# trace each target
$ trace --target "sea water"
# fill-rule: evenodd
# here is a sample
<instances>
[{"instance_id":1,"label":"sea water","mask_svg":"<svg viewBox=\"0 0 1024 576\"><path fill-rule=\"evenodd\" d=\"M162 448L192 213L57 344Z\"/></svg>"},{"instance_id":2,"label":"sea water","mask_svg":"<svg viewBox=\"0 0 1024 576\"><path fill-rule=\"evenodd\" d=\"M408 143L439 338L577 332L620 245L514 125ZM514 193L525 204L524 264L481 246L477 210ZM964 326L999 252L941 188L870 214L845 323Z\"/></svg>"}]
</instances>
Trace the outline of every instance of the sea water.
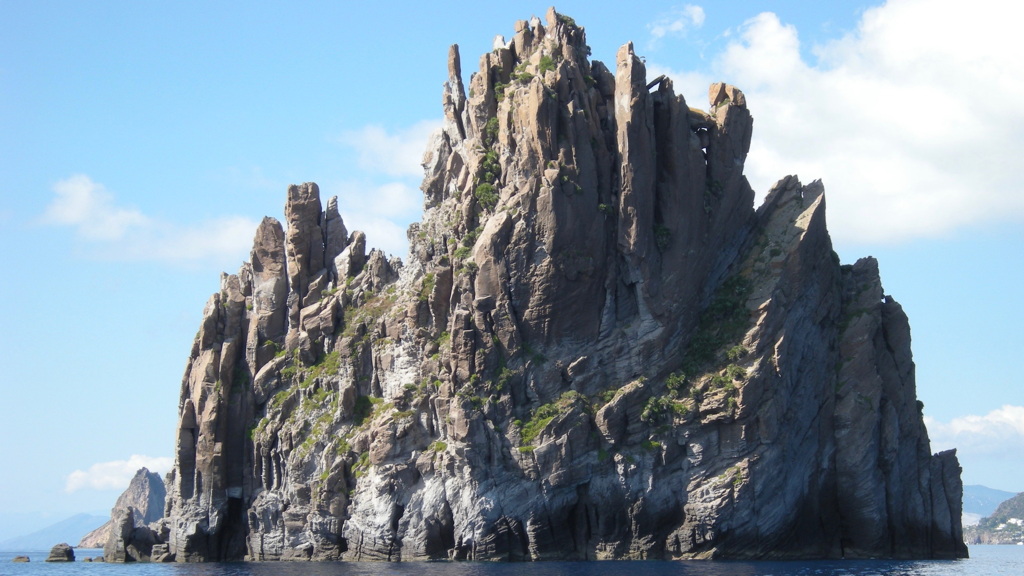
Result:
<instances>
[{"instance_id":1,"label":"sea water","mask_svg":"<svg viewBox=\"0 0 1024 576\"><path fill-rule=\"evenodd\" d=\"M488 563L458 562L359 563L332 562L326 563L272 562L183 564L113 564L77 562L73 563L44 563L49 551L21 552L0 552L0 576L86 575L93 576L425 576L833 576L1024 576L1024 546L970 546L970 558L957 560L905 561L862 560L767 562L711 561L634 561L588 562ZM75 558L101 556L103 551L78 549ZM28 555L30 563L15 563L11 560L18 555Z\"/></svg>"}]
</instances>

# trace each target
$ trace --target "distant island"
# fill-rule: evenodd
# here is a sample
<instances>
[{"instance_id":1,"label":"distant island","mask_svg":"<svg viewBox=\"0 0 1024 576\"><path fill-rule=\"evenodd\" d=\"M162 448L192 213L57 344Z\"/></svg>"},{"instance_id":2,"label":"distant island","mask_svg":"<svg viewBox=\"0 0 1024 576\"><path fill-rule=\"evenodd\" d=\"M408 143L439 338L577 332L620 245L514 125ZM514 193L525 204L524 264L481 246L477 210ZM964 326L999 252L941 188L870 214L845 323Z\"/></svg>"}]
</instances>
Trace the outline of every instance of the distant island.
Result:
<instances>
[{"instance_id":1,"label":"distant island","mask_svg":"<svg viewBox=\"0 0 1024 576\"><path fill-rule=\"evenodd\" d=\"M1001 503L991 515L982 519L976 526L969 526L964 529L965 541L969 544L1019 544L1024 545L1024 493L1021 493Z\"/></svg>"}]
</instances>

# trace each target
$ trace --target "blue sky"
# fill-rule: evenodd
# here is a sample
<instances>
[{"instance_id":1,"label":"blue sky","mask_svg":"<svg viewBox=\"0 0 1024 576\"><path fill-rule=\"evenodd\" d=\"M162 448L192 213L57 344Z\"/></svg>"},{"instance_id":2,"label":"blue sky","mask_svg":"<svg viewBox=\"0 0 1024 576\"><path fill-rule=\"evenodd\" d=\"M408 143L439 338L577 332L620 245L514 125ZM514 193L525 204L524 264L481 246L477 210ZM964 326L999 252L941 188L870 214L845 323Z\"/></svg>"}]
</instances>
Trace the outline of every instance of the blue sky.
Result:
<instances>
[{"instance_id":1,"label":"blue sky","mask_svg":"<svg viewBox=\"0 0 1024 576\"><path fill-rule=\"evenodd\" d=\"M287 184L316 180L324 196L337 195L348 227L365 230L371 244L404 257L404 228L421 214L418 161L430 131L439 123L448 45L459 43L466 79L497 33L511 36L515 20L543 14L548 5L504 2L300 2L73 2L0 0L0 240L3 250L0 280L0 391L5 409L0 422L0 539L15 516L26 525L107 510L139 464L165 471L172 447L180 379L204 305L223 271L234 272L247 257L256 223L265 215L281 217ZM1018 170L1024 142L1024 67L1011 43L1019 33L991 0L975 1L970 10L948 0L874 2L560 2L556 8L586 27L594 58L612 63L618 46L632 40L652 75L668 73L691 105L706 108L707 83L723 79L743 89L756 122L747 173L760 198L774 181L788 174L824 179L833 239L844 263L869 254L879 258L884 286L911 316L918 384L935 450L959 446L965 482L1024 492L1024 380L1020 371L1024 248L1024 198Z\"/></svg>"}]
</instances>

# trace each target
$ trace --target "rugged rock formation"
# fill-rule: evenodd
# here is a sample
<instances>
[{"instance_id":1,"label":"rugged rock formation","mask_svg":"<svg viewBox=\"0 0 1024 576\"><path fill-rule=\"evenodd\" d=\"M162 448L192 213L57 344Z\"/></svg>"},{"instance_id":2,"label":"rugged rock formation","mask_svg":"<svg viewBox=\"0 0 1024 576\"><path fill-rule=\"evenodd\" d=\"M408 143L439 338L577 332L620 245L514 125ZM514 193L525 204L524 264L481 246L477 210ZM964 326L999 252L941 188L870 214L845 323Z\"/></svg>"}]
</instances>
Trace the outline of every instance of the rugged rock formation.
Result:
<instances>
[{"instance_id":1,"label":"rugged rock formation","mask_svg":"<svg viewBox=\"0 0 1024 576\"><path fill-rule=\"evenodd\" d=\"M268 217L257 230L251 261L223 280L205 310L182 383L175 469L168 475L168 551L179 561L235 559L494 559L948 557L967 555L961 539L959 466L952 452L932 456L916 393L907 317L881 287L874 259L841 267L826 230L823 185L784 177L757 210L743 170L753 123L742 91L722 83L710 87L708 112L690 107L664 76L651 82L630 43L618 51L614 69L590 59L583 28L551 9L545 21L517 22L512 40L498 39L465 88L458 48L452 46L443 98L445 121L424 155L424 219L409 229L410 257L406 265L366 248L362 233L348 235L333 198L323 210L315 183L289 187L285 227Z\"/></svg>"},{"instance_id":2,"label":"rugged rock formation","mask_svg":"<svg viewBox=\"0 0 1024 576\"><path fill-rule=\"evenodd\" d=\"M100 547L104 548L104 556L96 559L108 562L137 562L164 561L170 559L167 549L167 528L163 518L166 496L165 484L158 475L142 467L136 473L125 492L119 497L111 512L111 521L83 538L81 546ZM92 540L103 537L97 546Z\"/></svg>"},{"instance_id":3,"label":"rugged rock formation","mask_svg":"<svg viewBox=\"0 0 1024 576\"><path fill-rule=\"evenodd\" d=\"M155 522L161 519L164 514L166 491L163 481L158 474L151 472L144 467L138 470L130 482L128 488L120 495L111 511L111 519L82 538L77 547L82 548L101 548L105 546L114 527L116 518L125 510L132 508L134 515L134 523L143 525Z\"/></svg>"},{"instance_id":4,"label":"rugged rock formation","mask_svg":"<svg viewBox=\"0 0 1024 576\"><path fill-rule=\"evenodd\" d=\"M167 541L169 534L166 523L161 521L148 525L136 525L136 519L139 515L132 507L116 510L112 520L113 524L104 547L103 561L120 563L137 562L161 562L174 560L169 551Z\"/></svg>"},{"instance_id":5,"label":"rugged rock formation","mask_svg":"<svg viewBox=\"0 0 1024 576\"><path fill-rule=\"evenodd\" d=\"M75 556L73 548L68 543L60 543L53 547L45 561L48 562L75 562Z\"/></svg>"}]
</instances>

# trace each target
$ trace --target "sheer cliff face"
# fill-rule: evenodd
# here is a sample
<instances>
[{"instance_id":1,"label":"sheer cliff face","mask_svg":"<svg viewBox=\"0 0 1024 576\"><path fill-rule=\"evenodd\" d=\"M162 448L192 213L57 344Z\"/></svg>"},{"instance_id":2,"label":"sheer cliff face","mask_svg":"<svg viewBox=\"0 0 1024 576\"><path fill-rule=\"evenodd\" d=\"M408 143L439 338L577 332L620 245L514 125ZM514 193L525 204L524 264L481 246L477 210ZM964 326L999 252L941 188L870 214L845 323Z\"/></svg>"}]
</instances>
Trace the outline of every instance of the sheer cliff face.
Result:
<instances>
[{"instance_id":1,"label":"sheer cliff face","mask_svg":"<svg viewBox=\"0 0 1024 576\"><path fill-rule=\"evenodd\" d=\"M725 557L962 556L959 467L953 453L931 455L916 394L907 319L896 302L883 294L874 260L841 267L826 232L823 186L785 177L757 211L742 171L753 124L742 92L723 83L711 86L708 113L688 106L667 78L649 79L630 43L619 49L613 69L589 59L583 28L551 9L545 21L518 22L512 40L499 39L464 87L458 48L452 47L443 99L445 122L424 155L424 218L409 230L410 258L405 265L367 248L362 233L347 233L333 198L324 211L313 183L288 189L287 229L267 218L257 232L251 260L210 299L182 385L176 467L169 477L170 549L179 561L226 559L557 559Z\"/></svg>"}]
</instances>

